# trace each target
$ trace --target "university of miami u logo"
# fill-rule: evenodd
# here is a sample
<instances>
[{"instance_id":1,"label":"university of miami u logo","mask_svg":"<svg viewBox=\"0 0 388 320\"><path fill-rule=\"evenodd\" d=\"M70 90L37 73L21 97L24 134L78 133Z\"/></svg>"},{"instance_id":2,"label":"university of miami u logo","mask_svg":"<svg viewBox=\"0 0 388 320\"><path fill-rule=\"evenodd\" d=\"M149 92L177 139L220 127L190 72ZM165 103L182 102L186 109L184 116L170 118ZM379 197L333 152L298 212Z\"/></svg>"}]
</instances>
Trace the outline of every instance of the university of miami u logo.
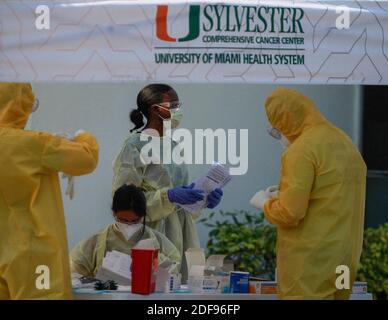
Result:
<instances>
[{"instance_id":1,"label":"university of miami u logo","mask_svg":"<svg viewBox=\"0 0 388 320\"><path fill-rule=\"evenodd\" d=\"M189 30L188 34L184 37L178 39L170 36L168 33L167 29L168 5L157 5L156 24L156 32L157 38L164 41L171 42L184 42L193 40L198 38L200 31L200 25L199 21L200 15L200 5L190 5L189 12Z\"/></svg>"}]
</instances>

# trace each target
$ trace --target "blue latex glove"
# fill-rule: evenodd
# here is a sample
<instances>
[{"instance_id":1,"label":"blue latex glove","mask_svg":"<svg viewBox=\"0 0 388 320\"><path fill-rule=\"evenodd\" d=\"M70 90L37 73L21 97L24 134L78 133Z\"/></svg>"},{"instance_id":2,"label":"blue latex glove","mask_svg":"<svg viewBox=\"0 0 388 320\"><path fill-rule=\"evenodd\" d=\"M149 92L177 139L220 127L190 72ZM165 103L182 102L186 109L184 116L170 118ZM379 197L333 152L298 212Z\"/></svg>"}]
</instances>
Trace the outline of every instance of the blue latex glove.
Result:
<instances>
[{"instance_id":1,"label":"blue latex glove","mask_svg":"<svg viewBox=\"0 0 388 320\"><path fill-rule=\"evenodd\" d=\"M222 189L218 188L216 188L208 195L207 200L208 203L207 208L213 209L214 208L220 203L223 195L223 193Z\"/></svg>"},{"instance_id":2,"label":"blue latex glove","mask_svg":"<svg viewBox=\"0 0 388 320\"><path fill-rule=\"evenodd\" d=\"M168 190L167 194L170 201L170 202L184 205L197 203L196 202L204 199L204 194L203 196L204 191L199 189L194 189L194 183L193 183L189 186L185 186L173 188Z\"/></svg>"}]
</instances>

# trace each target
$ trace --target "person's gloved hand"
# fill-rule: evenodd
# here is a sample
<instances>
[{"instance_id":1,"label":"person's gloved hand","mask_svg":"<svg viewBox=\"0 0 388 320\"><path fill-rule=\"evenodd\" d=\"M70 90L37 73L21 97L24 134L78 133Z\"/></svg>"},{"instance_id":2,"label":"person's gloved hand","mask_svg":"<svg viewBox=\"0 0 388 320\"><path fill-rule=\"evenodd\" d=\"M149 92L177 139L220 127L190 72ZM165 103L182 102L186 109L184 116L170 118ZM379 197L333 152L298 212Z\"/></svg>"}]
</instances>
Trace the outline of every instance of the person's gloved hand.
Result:
<instances>
[{"instance_id":1,"label":"person's gloved hand","mask_svg":"<svg viewBox=\"0 0 388 320\"><path fill-rule=\"evenodd\" d=\"M208 205L207 203L207 208L213 209L214 208L220 203L223 195L223 192L221 188L216 188L208 195L207 199Z\"/></svg>"},{"instance_id":2,"label":"person's gloved hand","mask_svg":"<svg viewBox=\"0 0 388 320\"><path fill-rule=\"evenodd\" d=\"M263 210L265 204L270 198L269 192L262 190L258 192L251 198L250 203L252 206L260 210Z\"/></svg>"},{"instance_id":3,"label":"person's gloved hand","mask_svg":"<svg viewBox=\"0 0 388 320\"><path fill-rule=\"evenodd\" d=\"M168 190L167 193L170 202L184 205L189 204L193 204L204 199L204 194L203 196L204 191L199 189L194 189L194 183L193 183L189 186L185 186L173 188Z\"/></svg>"},{"instance_id":4,"label":"person's gloved hand","mask_svg":"<svg viewBox=\"0 0 388 320\"><path fill-rule=\"evenodd\" d=\"M270 198L278 198L279 196L279 186L277 185L272 186L268 187L265 191L269 194Z\"/></svg>"}]
</instances>

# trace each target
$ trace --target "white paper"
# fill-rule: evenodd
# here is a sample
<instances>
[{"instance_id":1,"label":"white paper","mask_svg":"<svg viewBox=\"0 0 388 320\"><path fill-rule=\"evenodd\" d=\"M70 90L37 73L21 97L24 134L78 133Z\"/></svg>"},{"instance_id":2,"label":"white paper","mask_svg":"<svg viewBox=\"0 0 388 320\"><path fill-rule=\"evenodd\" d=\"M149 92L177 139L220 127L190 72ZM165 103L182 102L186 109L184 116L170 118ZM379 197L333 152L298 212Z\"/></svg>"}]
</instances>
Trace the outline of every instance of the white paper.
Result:
<instances>
[{"instance_id":1,"label":"white paper","mask_svg":"<svg viewBox=\"0 0 388 320\"><path fill-rule=\"evenodd\" d=\"M131 284L131 268L132 260L131 256L114 250L107 253L103 260L102 265L96 274L96 278L102 281L113 280L117 282L118 284L129 285Z\"/></svg>"},{"instance_id":2,"label":"white paper","mask_svg":"<svg viewBox=\"0 0 388 320\"><path fill-rule=\"evenodd\" d=\"M229 173L229 169L222 165L218 163L214 163L209 170L205 176L201 177L194 181L195 185L194 186L195 189L200 189L204 191L204 200L202 200L190 205L179 205L187 211L193 213L203 210L207 205L207 200L206 202L207 197L214 189L218 188L222 188L228 184L231 180L231 176Z\"/></svg>"},{"instance_id":3,"label":"white paper","mask_svg":"<svg viewBox=\"0 0 388 320\"><path fill-rule=\"evenodd\" d=\"M205 257L204 250L200 248L189 248L185 253L188 271L190 276L193 268L193 272L197 272L199 268L194 268L192 267L202 266L204 270L204 268L206 263Z\"/></svg>"},{"instance_id":4,"label":"white paper","mask_svg":"<svg viewBox=\"0 0 388 320\"><path fill-rule=\"evenodd\" d=\"M132 260L131 256L114 250L112 252L108 252L106 256L103 261L102 267L118 274L125 277L130 277L130 269L132 261Z\"/></svg>"},{"instance_id":5,"label":"white paper","mask_svg":"<svg viewBox=\"0 0 388 320\"><path fill-rule=\"evenodd\" d=\"M192 265L190 269L189 275L192 276L204 276L204 274L205 266L201 265Z\"/></svg>"},{"instance_id":6,"label":"white paper","mask_svg":"<svg viewBox=\"0 0 388 320\"><path fill-rule=\"evenodd\" d=\"M131 293L131 286L129 285L126 286L122 285L118 285L117 291L122 292L126 292Z\"/></svg>"},{"instance_id":7,"label":"white paper","mask_svg":"<svg viewBox=\"0 0 388 320\"><path fill-rule=\"evenodd\" d=\"M165 269L163 268L159 269L159 267L157 272L156 279L156 291L159 292L165 292L166 286L166 285L168 282L170 277L170 273Z\"/></svg>"}]
</instances>

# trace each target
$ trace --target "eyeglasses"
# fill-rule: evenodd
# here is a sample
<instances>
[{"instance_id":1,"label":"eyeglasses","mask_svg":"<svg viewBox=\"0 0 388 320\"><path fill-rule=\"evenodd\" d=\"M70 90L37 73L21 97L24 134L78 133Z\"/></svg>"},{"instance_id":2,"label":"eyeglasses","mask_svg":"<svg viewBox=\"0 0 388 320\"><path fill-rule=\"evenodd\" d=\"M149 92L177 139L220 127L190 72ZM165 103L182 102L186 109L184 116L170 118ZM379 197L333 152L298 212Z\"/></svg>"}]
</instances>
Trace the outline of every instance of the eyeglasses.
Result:
<instances>
[{"instance_id":1,"label":"eyeglasses","mask_svg":"<svg viewBox=\"0 0 388 320\"><path fill-rule=\"evenodd\" d=\"M153 105L158 106L163 108L173 112L176 111L177 111L182 107L182 103L178 101L174 101L172 102L164 102L156 104Z\"/></svg>"},{"instance_id":2,"label":"eyeglasses","mask_svg":"<svg viewBox=\"0 0 388 320\"><path fill-rule=\"evenodd\" d=\"M277 140L280 140L281 139L281 135L280 131L275 128L271 127L269 128L267 128L267 130L268 134Z\"/></svg>"},{"instance_id":3,"label":"eyeglasses","mask_svg":"<svg viewBox=\"0 0 388 320\"><path fill-rule=\"evenodd\" d=\"M135 220L130 221L126 219L122 219L120 218L114 217L115 221L121 223L128 225L134 225L142 223L143 218L139 218Z\"/></svg>"}]
</instances>

